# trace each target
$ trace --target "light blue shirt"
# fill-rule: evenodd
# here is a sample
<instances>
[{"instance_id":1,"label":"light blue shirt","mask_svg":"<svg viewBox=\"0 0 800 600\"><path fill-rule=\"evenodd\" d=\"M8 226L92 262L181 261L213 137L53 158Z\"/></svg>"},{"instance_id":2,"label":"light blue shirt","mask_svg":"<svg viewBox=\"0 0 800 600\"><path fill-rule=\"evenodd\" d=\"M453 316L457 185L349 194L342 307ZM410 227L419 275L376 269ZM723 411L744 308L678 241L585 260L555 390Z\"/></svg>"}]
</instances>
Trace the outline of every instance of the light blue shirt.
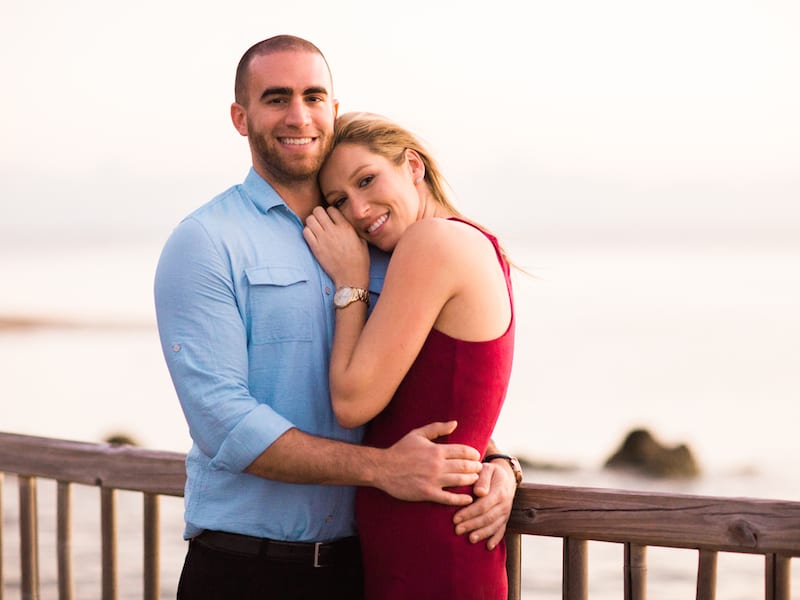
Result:
<instances>
[{"instance_id":1,"label":"light blue shirt","mask_svg":"<svg viewBox=\"0 0 800 600\"><path fill-rule=\"evenodd\" d=\"M362 440L362 428L347 430L338 425L332 411L328 388L328 366L334 326L333 283L316 261L302 236L303 224L267 182L251 169L244 183L234 186L191 214L178 225L165 244L155 276L155 303L162 349L194 443L186 459L185 538L209 529L284 540L321 541L354 534L354 488L345 486L301 485L267 480L242 471L271 444L291 427L316 435L356 443ZM385 255L373 254L371 289L379 292L387 261Z\"/></svg>"}]
</instances>

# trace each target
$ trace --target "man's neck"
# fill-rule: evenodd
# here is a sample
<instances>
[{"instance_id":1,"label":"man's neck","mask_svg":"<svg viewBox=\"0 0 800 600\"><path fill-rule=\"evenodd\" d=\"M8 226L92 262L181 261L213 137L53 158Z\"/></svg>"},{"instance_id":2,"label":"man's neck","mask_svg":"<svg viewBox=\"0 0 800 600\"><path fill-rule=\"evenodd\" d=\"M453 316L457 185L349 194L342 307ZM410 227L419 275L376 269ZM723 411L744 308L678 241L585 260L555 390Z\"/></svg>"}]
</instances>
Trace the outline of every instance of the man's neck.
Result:
<instances>
[{"instance_id":1,"label":"man's neck","mask_svg":"<svg viewBox=\"0 0 800 600\"><path fill-rule=\"evenodd\" d=\"M313 178L306 181L284 182L278 181L268 173L265 173L256 167L256 170L263 179L268 182L294 213L304 222L311 213L315 207L322 204L322 199L317 182Z\"/></svg>"},{"instance_id":2,"label":"man's neck","mask_svg":"<svg viewBox=\"0 0 800 600\"><path fill-rule=\"evenodd\" d=\"M314 183L310 185L304 184L296 184L288 185L276 183L271 184L290 209L304 222L311 213L315 207L321 205L321 196L317 185Z\"/></svg>"}]
</instances>

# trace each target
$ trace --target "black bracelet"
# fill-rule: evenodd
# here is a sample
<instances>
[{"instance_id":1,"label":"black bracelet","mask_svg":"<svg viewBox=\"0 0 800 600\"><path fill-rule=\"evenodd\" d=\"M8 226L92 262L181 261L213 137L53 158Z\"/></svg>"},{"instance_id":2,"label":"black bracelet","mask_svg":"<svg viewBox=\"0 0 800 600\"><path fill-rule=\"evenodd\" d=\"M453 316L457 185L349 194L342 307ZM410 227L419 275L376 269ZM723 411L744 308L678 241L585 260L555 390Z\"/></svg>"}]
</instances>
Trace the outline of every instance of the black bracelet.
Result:
<instances>
[{"instance_id":1,"label":"black bracelet","mask_svg":"<svg viewBox=\"0 0 800 600\"><path fill-rule=\"evenodd\" d=\"M482 462L486 463L498 459L502 459L508 462L515 477L518 486L523 481L523 475L520 463L517 458L509 455L501 454L491 454L484 457Z\"/></svg>"}]
</instances>

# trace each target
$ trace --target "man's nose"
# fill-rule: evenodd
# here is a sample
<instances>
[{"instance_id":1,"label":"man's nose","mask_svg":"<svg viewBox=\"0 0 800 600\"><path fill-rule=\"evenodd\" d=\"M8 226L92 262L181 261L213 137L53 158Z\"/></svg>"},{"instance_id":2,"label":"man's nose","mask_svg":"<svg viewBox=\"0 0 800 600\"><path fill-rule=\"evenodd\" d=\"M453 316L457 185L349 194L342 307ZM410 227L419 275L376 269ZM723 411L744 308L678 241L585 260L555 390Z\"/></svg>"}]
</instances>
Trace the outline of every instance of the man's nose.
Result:
<instances>
[{"instance_id":1,"label":"man's nose","mask_svg":"<svg viewBox=\"0 0 800 600\"><path fill-rule=\"evenodd\" d=\"M286 120L288 124L297 127L306 125L311 122L310 113L308 108L301 98L291 100L288 110Z\"/></svg>"}]
</instances>

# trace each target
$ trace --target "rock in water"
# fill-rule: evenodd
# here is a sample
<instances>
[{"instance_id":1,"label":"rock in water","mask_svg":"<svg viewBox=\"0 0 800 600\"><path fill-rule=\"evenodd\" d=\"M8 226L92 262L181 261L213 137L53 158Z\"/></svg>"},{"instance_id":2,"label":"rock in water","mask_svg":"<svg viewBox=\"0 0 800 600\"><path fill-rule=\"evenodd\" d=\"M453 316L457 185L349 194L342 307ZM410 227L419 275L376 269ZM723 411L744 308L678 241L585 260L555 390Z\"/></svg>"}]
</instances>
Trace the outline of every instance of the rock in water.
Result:
<instances>
[{"instance_id":1,"label":"rock in water","mask_svg":"<svg viewBox=\"0 0 800 600\"><path fill-rule=\"evenodd\" d=\"M645 475L656 477L696 477L700 471L698 464L687 445L681 444L674 447L667 447L657 441L647 429L636 429L629 433L620 447L605 463L605 468L624 469L632 470Z\"/></svg>"}]
</instances>

